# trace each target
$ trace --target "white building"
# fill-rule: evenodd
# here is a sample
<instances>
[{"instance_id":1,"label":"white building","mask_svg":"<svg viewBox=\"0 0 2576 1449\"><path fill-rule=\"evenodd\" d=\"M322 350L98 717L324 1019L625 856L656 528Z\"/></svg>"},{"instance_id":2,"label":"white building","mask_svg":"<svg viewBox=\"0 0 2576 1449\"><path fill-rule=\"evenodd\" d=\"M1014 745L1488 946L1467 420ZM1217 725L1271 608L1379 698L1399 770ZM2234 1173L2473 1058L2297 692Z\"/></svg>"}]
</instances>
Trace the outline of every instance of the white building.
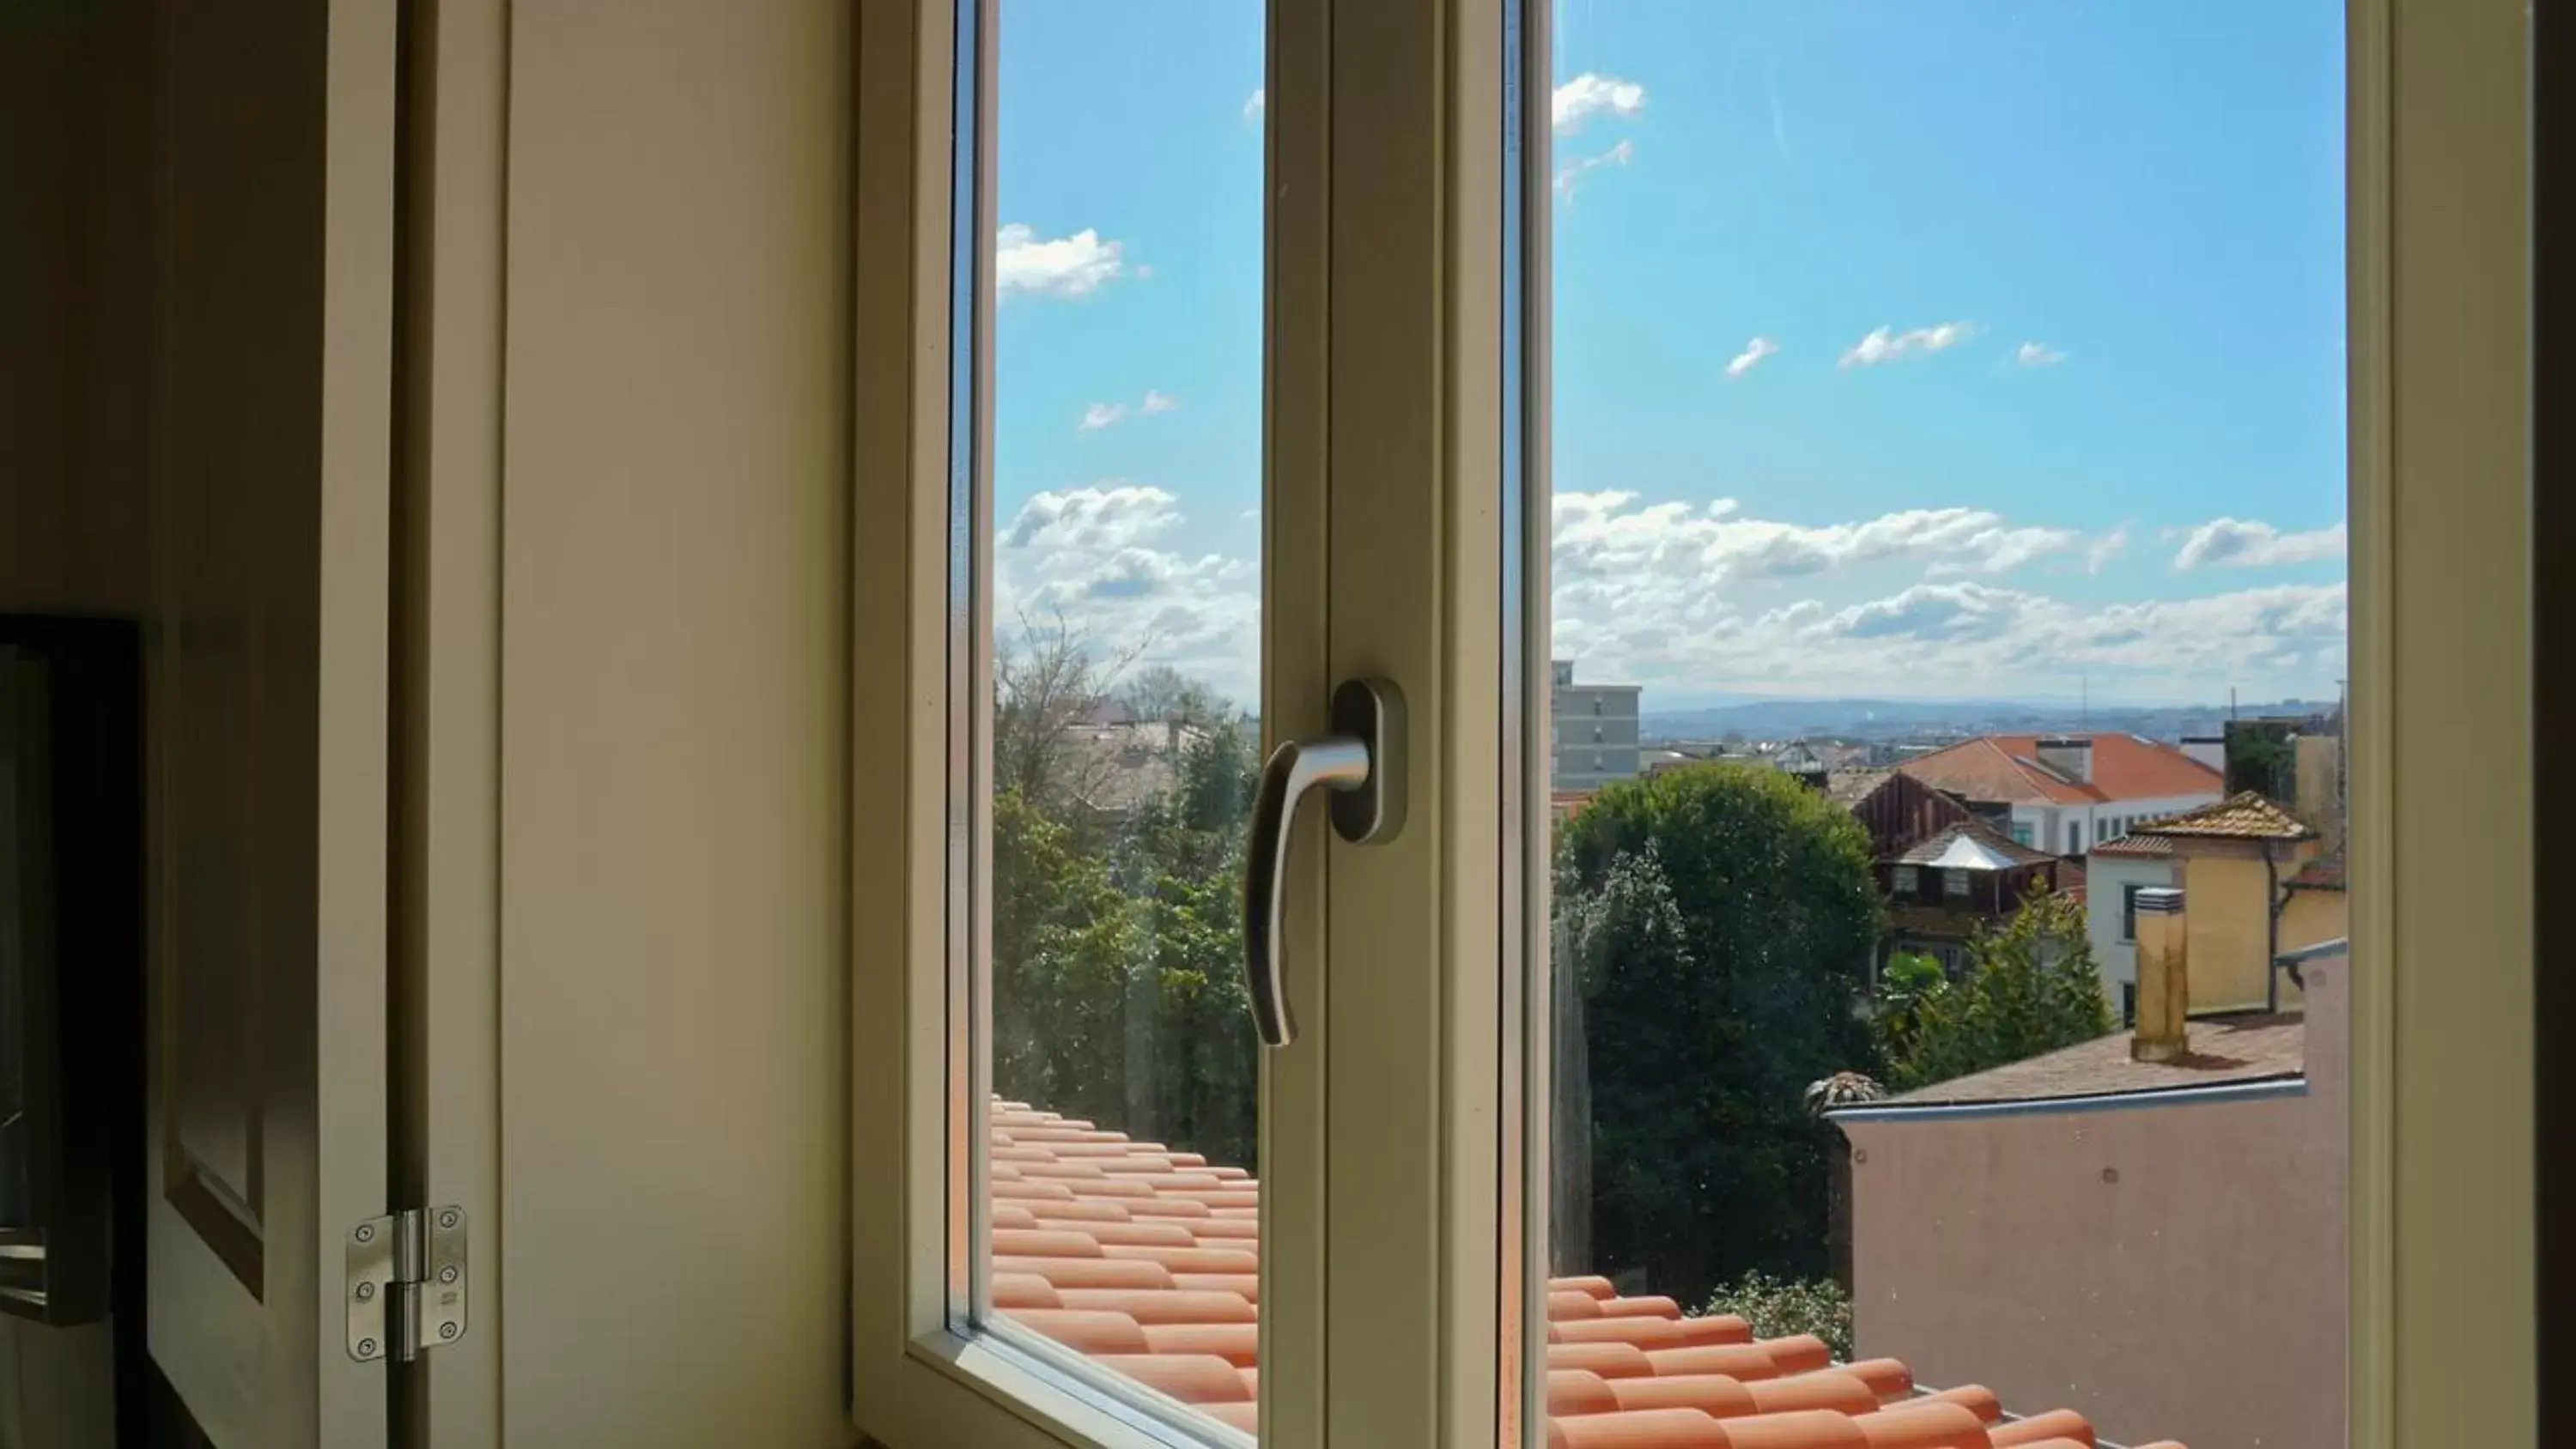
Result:
<instances>
[{"instance_id":1,"label":"white building","mask_svg":"<svg viewBox=\"0 0 2576 1449\"><path fill-rule=\"evenodd\" d=\"M2178 746L2123 733L2094 735L1986 735L1903 761L1897 768L1964 801L2024 844L2062 856L2082 856L2101 842L2119 838L2140 822L2180 813L2224 798L2224 777L2215 743L2194 740Z\"/></svg>"},{"instance_id":2,"label":"white building","mask_svg":"<svg viewBox=\"0 0 2576 1449\"><path fill-rule=\"evenodd\" d=\"M1640 774L1640 685L1575 683L1573 661L1559 660L1552 663L1551 788L1560 791L1590 791L1610 782L1632 778Z\"/></svg>"},{"instance_id":3,"label":"white building","mask_svg":"<svg viewBox=\"0 0 2576 1449\"><path fill-rule=\"evenodd\" d=\"M2086 858L2087 937L2109 1001L2124 1026L2133 1022L2137 972L2134 900L2139 889L2181 886L2181 868L2170 837L2142 835L2117 838L2096 846Z\"/></svg>"}]
</instances>

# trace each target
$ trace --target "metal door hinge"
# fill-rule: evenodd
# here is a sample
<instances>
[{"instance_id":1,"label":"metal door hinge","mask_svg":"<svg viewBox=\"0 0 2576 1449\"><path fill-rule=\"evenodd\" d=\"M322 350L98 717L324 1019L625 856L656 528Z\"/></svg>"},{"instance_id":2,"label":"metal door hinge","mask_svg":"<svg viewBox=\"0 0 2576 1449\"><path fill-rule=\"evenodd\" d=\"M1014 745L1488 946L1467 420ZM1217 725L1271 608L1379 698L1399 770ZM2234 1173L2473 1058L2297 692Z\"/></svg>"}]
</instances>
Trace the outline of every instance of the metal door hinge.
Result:
<instances>
[{"instance_id":1,"label":"metal door hinge","mask_svg":"<svg viewBox=\"0 0 2576 1449\"><path fill-rule=\"evenodd\" d=\"M424 1351L457 1341L466 1330L467 1280L466 1216L460 1206L443 1206L429 1209L409 1209L363 1222L352 1228L346 1243L347 1345L355 1360L410 1362Z\"/></svg>"}]
</instances>

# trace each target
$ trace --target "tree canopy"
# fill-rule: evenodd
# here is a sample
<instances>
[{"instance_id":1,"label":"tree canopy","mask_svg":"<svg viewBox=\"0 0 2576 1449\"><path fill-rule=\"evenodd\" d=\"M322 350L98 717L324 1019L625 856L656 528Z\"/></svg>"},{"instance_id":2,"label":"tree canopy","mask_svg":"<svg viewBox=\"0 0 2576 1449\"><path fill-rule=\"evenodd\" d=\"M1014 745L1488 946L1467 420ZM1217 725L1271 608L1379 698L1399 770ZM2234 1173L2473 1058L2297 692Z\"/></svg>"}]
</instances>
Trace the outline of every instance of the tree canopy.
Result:
<instances>
[{"instance_id":1,"label":"tree canopy","mask_svg":"<svg viewBox=\"0 0 2576 1449\"><path fill-rule=\"evenodd\" d=\"M1784 773L1713 763L1606 786L1562 831L1556 861L1559 991L1556 1119L1560 1150L1583 1154L1558 1181L1557 1205L1589 1210L1589 1243L1559 1239L1560 1260L1580 1256L1601 1273L1646 1266L1660 1289L1695 1301L1750 1269L1809 1279L1826 1271L1827 1161L1837 1139L1802 1104L1808 1083L1874 1058L1865 1012L1868 969L1882 921L1866 833L1845 809Z\"/></svg>"},{"instance_id":2,"label":"tree canopy","mask_svg":"<svg viewBox=\"0 0 2576 1449\"><path fill-rule=\"evenodd\" d=\"M2101 1037L2113 1029L2080 904L2071 898L2034 889L2003 926L1982 928L1968 943L1969 967L1961 980L1953 982L1938 971L1889 969L1881 982L1876 1022L1891 1088L1904 1092Z\"/></svg>"}]
</instances>

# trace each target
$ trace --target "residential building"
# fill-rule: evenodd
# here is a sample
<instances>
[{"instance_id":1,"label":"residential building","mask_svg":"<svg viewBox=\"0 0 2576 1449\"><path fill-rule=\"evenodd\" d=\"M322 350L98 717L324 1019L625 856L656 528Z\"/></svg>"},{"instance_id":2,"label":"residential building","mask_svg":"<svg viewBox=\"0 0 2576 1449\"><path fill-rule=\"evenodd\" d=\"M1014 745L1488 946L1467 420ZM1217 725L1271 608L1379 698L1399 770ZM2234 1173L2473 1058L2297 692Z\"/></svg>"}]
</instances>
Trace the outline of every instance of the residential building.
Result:
<instances>
[{"instance_id":1,"label":"residential building","mask_svg":"<svg viewBox=\"0 0 2576 1449\"><path fill-rule=\"evenodd\" d=\"M2104 991L2124 1026L2134 1019L2136 983L2135 904L2139 890L2176 886L2180 873L2171 838L2133 832L2096 845L2086 858L2088 940L2102 979Z\"/></svg>"},{"instance_id":2,"label":"residential building","mask_svg":"<svg viewBox=\"0 0 2576 1449\"><path fill-rule=\"evenodd\" d=\"M2224 798L2223 772L2181 747L2125 733L2063 735L1984 735L1905 760L1897 768L1962 799L2019 843L2063 856L2082 856L2098 841L2115 838L2141 821L2175 814Z\"/></svg>"},{"instance_id":3,"label":"residential building","mask_svg":"<svg viewBox=\"0 0 2576 1449\"><path fill-rule=\"evenodd\" d=\"M2272 1008L2296 1000L2298 987L2268 968L2279 953L2345 934L2340 869L2309 876L2305 868L2324 857L2320 833L2274 801L2248 791L2175 817L2140 825L2132 835L2164 841L2170 846L2171 884L2183 888L2191 902L2191 1010L2206 1011ZM2124 910L2122 922L2134 939L2134 910Z\"/></svg>"},{"instance_id":4,"label":"residential building","mask_svg":"<svg viewBox=\"0 0 2576 1449\"><path fill-rule=\"evenodd\" d=\"M1979 929L2008 919L2032 891L2044 894L2058 890L2059 858L2012 840L1981 821L1972 820L1948 826L1878 863L1876 870L1890 910L1886 950L1933 955L1955 977L1968 967L1968 943Z\"/></svg>"},{"instance_id":5,"label":"residential building","mask_svg":"<svg viewBox=\"0 0 2576 1449\"><path fill-rule=\"evenodd\" d=\"M2128 1021L2133 1010L2136 975L2136 898L2142 889L2179 886L2194 903L2192 1010L2267 1009L2296 999L2298 987L2271 974L2263 964L2280 953L2346 934L2342 858L2327 851L2321 833L2275 802L2249 792L2169 819L2152 821L2098 847L2087 857L2091 883L2087 931L2108 995Z\"/></svg>"},{"instance_id":6,"label":"residential building","mask_svg":"<svg viewBox=\"0 0 2576 1449\"><path fill-rule=\"evenodd\" d=\"M2315 1326L2345 1321L2350 1273L2347 1239L2349 963L2339 954L2303 962L2304 1010L2190 1018L2186 1049L2163 1061L2137 1060L2138 1039L2124 1033L1828 1115L1850 1144L1856 1353L1899 1356L1925 1383L1986 1383L2011 1404L2042 1395L2069 1403L2109 1441L2133 1443L2167 1433L2195 1445L2342 1445L2347 1425L2346 1341ZM2170 935L2181 937L2199 903L2186 889ZM2187 947L2176 964L2188 981L2195 963ZM1970 1211L1928 1211L1926 1204L1974 1204Z\"/></svg>"},{"instance_id":7,"label":"residential building","mask_svg":"<svg viewBox=\"0 0 2576 1449\"><path fill-rule=\"evenodd\" d=\"M1552 664L1551 782L1554 790L1589 790L1640 774L1640 685L1575 682L1575 663L1559 659Z\"/></svg>"}]
</instances>

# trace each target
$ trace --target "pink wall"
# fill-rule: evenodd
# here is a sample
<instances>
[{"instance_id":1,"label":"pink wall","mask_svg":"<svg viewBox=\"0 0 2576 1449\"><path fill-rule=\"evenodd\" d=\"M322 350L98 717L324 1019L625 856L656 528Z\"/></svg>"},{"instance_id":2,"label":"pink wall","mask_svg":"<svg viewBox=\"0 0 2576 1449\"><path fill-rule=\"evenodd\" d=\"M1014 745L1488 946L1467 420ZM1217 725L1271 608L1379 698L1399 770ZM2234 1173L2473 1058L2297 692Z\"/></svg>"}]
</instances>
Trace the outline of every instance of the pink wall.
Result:
<instances>
[{"instance_id":1,"label":"pink wall","mask_svg":"<svg viewBox=\"0 0 2576 1449\"><path fill-rule=\"evenodd\" d=\"M2117 1106L1978 1116L1911 1115L1841 1123L1854 1148L1854 1272L1858 1353L1902 1357L1927 1387L1986 1384L2010 1407L2065 1405L2085 1413L2107 1439L2132 1444L2173 1437L2198 1448L2332 1449L2345 1441L2348 964L2341 959L2308 965L2307 1093L2253 1101L2192 1103L2135 1096Z\"/></svg>"}]
</instances>

